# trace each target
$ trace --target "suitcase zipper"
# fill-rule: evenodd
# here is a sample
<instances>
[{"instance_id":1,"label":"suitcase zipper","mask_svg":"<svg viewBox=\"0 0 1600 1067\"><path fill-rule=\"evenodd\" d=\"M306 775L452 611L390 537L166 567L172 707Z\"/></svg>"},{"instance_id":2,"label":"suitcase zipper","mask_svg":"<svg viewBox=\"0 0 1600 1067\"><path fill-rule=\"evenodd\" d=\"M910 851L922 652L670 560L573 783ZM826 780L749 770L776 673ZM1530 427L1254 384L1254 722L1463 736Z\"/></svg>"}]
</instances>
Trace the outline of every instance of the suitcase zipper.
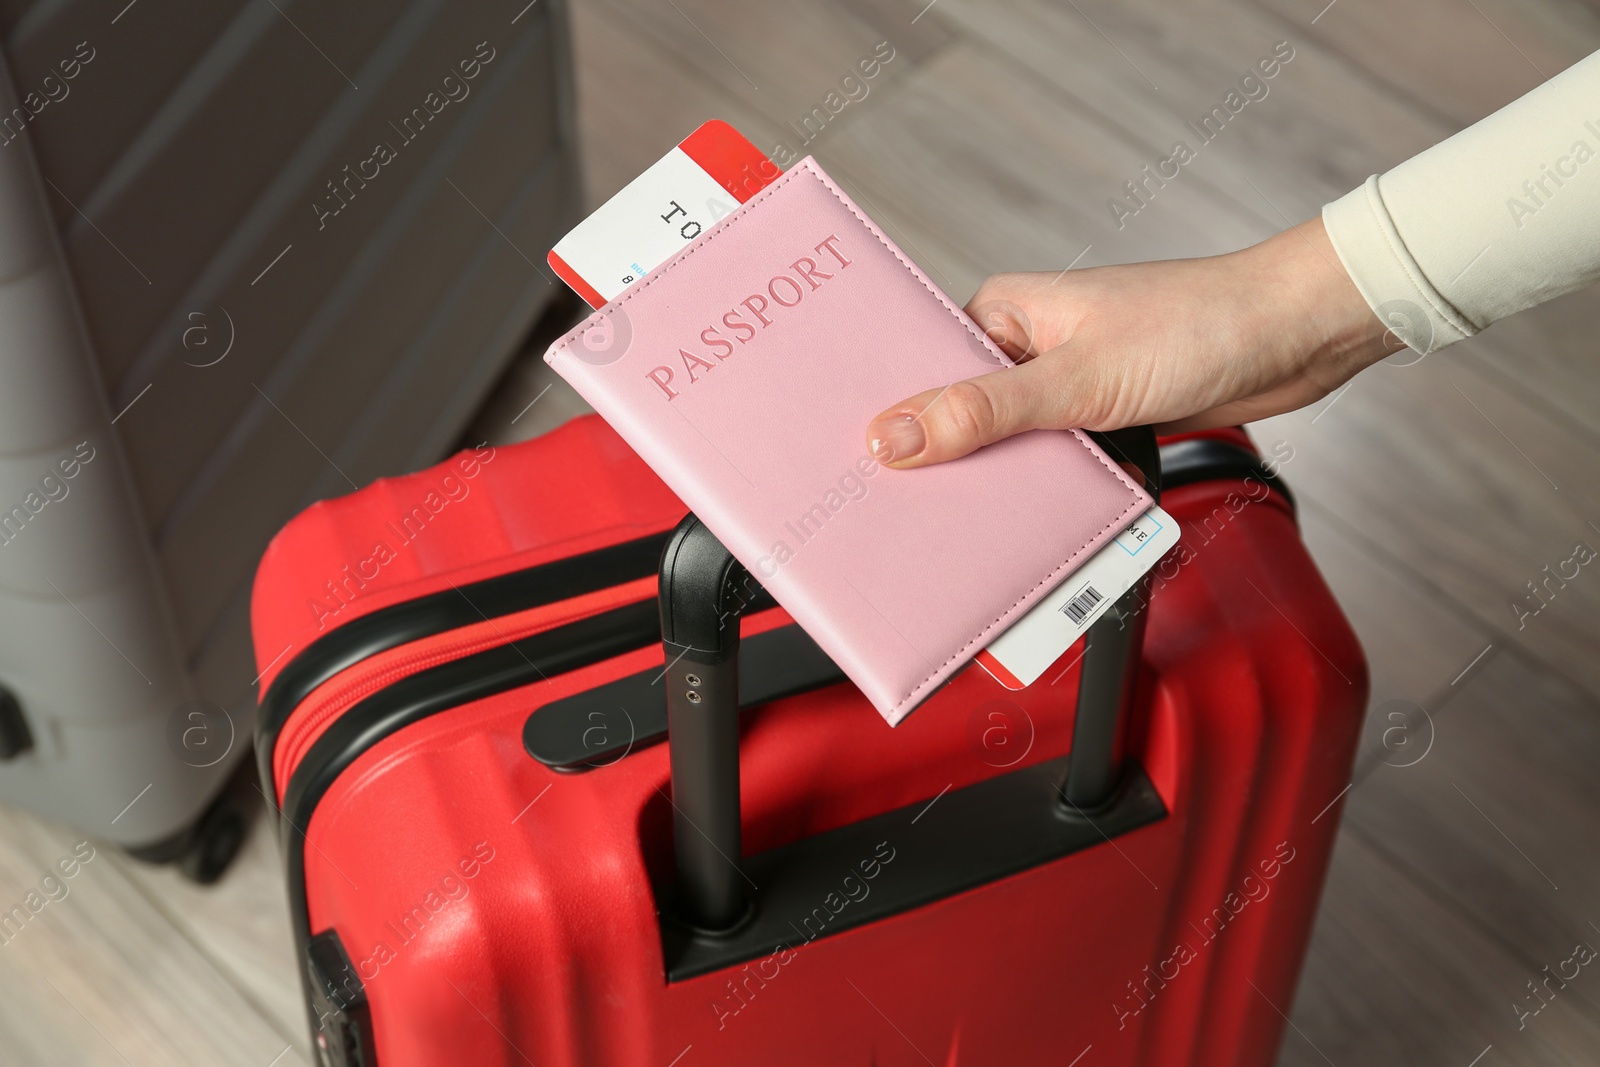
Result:
<instances>
[{"instance_id":1,"label":"suitcase zipper","mask_svg":"<svg viewBox=\"0 0 1600 1067\"><path fill-rule=\"evenodd\" d=\"M331 722L362 699L420 671L491 648L504 645L622 605L655 599L656 579L652 576L593 593L493 618L416 641L365 659L328 680L302 701L279 731L273 757L274 782L280 802L296 767Z\"/></svg>"},{"instance_id":2,"label":"suitcase zipper","mask_svg":"<svg viewBox=\"0 0 1600 1067\"><path fill-rule=\"evenodd\" d=\"M314 640L278 672L262 697L256 724L256 756L262 788L276 797L287 787L287 776L276 775L280 734L317 690L350 670L389 652L493 619L502 619L527 610L617 587L641 579L654 579L666 531L661 531L573 556L565 557L463 585L456 585L384 607L353 620Z\"/></svg>"}]
</instances>

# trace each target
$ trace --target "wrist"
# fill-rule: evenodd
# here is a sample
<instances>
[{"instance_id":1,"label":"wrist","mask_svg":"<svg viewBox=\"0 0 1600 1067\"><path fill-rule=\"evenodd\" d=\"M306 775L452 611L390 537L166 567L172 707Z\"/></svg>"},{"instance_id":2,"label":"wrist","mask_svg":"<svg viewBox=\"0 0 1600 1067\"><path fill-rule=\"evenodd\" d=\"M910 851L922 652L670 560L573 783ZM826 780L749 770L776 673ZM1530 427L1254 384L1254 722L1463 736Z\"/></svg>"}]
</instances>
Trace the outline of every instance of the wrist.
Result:
<instances>
[{"instance_id":1,"label":"wrist","mask_svg":"<svg viewBox=\"0 0 1600 1067\"><path fill-rule=\"evenodd\" d=\"M1349 275L1329 239L1320 214L1245 251L1258 259L1257 269L1263 281L1279 297L1270 301L1280 336L1297 350L1306 377L1330 388L1344 382L1360 370L1407 346L1387 324L1377 317Z\"/></svg>"}]
</instances>

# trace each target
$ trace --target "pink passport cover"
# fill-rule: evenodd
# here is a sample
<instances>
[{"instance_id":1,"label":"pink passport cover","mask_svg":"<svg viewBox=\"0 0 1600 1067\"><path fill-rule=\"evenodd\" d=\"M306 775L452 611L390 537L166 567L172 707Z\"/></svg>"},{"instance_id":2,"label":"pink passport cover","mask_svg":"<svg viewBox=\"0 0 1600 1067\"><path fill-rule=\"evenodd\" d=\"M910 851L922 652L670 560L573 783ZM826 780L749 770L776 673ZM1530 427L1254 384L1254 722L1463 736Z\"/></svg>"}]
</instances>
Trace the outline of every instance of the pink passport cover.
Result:
<instances>
[{"instance_id":1,"label":"pink passport cover","mask_svg":"<svg viewBox=\"0 0 1600 1067\"><path fill-rule=\"evenodd\" d=\"M913 394L1011 364L987 338L808 157L673 258L553 345L544 357L631 445L840 667L890 723L894 725L1151 503L1147 494L1076 431L1030 431L949 463L901 472L876 465L867 450L865 427L878 411Z\"/></svg>"}]
</instances>

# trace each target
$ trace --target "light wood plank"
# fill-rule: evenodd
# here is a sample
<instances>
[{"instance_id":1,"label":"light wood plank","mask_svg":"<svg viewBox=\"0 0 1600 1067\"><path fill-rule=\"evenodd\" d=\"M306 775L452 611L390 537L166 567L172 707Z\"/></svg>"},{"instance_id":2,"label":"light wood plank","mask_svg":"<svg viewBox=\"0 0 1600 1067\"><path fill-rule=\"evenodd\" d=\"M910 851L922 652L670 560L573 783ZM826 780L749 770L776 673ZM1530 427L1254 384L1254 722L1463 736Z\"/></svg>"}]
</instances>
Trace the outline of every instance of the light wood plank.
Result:
<instances>
[{"instance_id":1,"label":"light wood plank","mask_svg":"<svg viewBox=\"0 0 1600 1067\"><path fill-rule=\"evenodd\" d=\"M1465 5L1449 0L1410 0L1406 3L1367 0L1253 0L1281 17L1286 29L1313 34L1366 70L1371 78L1462 128L1513 100L1600 47L1600 11L1557 0L1477 0Z\"/></svg>"},{"instance_id":2,"label":"light wood plank","mask_svg":"<svg viewBox=\"0 0 1600 1067\"><path fill-rule=\"evenodd\" d=\"M197 886L170 867L149 865L114 854L110 857L176 930L193 943L226 982L242 991L254 1009L291 1040L298 1056L312 1060L289 912L284 864L263 802L258 801L246 844L220 881L212 886Z\"/></svg>"},{"instance_id":3,"label":"light wood plank","mask_svg":"<svg viewBox=\"0 0 1600 1067\"><path fill-rule=\"evenodd\" d=\"M1151 160L1140 146L1108 131L1061 92L1016 69L997 64L989 51L961 43L945 49L914 72L897 93L844 129L819 155L825 163L838 157L857 175L875 203L893 206L988 271L1055 268L1111 261L1213 254L1265 237L1270 227L1195 183L1171 183L1121 235L1104 205L1105 194Z\"/></svg>"},{"instance_id":4,"label":"light wood plank","mask_svg":"<svg viewBox=\"0 0 1600 1067\"><path fill-rule=\"evenodd\" d=\"M1508 649L1460 684L1458 693L1434 715L1435 741L1427 757L1407 768L1380 766L1353 792L1344 812L1348 824L1391 854L1436 902L1433 911L1453 910L1470 917L1529 965L1530 976L1568 956L1577 941L1600 947L1600 917L1592 905L1600 891L1600 856L1594 849L1594 827L1600 824L1600 780L1593 772L1594 754L1600 750L1600 701L1557 678L1521 652ZM1585 970L1560 997L1583 999L1600 1011L1600 977Z\"/></svg>"},{"instance_id":5,"label":"light wood plank","mask_svg":"<svg viewBox=\"0 0 1600 1067\"><path fill-rule=\"evenodd\" d=\"M1302 503L1299 515L1303 539L1357 634L1368 659L1371 681L1369 708L1357 757L1357 778L1381 761L1400 766L1418 757L1427 736L1427 716L1451 690L1450 681L1490 643L1486 630L1444 605L1411 569L1374 555L1367 547L1352 538L1330 513L1312 499ZM1292 460L1284 465L1283 476L1292 488L1299 489Z\"/></svg>"},{"instance_id":6,"label":"light wood plank","mask_svg":"<svg viewBox=\"0 0 1600 1067\"><path fill-rule=\"evenodd\" d=\"M1115 182L1080 190L1109 214L1108 200L1129 204L1120 183L1145 181L1142 194L1159 203L1174 185L1200 183L1276 228L1299 221L1375 173L1404 160L1451 132L1450 126L1417 111L1312 37L1287 28L1270 14L1235 0L1208 0L1178 6L1158 0L1086 0L1071 6L1036 0L952 0L934 10L995 50L1001 62L1013 60L1101 117L1107 128L1102 140L1124 131L1145 148L1140 164L1157 165L1180 141L1196 154L1164 187L1136 172L1121 173ZM1226 123L1201 128L1202 118L1222 106ZM1124 227L1135 231L1152 224L1142 209ZM1230 117L1224 102L1230 92L1238 93L1240 112ZM1292 58L1280 63L1272 53L1284 41ZM1263 80L1258 64L1266 58L1277 73ZM1243 92L1239 84L1249 74L1257 77Z\"/></svg>"},{"instance_id":7,"label":"light wood plank","mask_svg":"<svg viewBox=\"0 0 1600 1067\"><path fill-rule=\"evenodd\" d=\"M599 4L577 4L571 8L578 110L587 208L593 210L634 178L701 123L713 118L723 118L764 149L776 136L777 126L696 68L676 60L636 30L631 21L613 8ZM651 85L652 92L636 92L623 87Z\"/></svg>"},{"instance_id":8,"label":"light wood plank","mask_svg":"<svg viewBox=\"0 0 1600 1067\"><path fill-rule=\"evenodd\" d=\"M1477 337L1451 348L1450 356L1475 364L1505 388L1573 431L1600 441L1600 364L1595 345L1596 324L1600 322L1600 287L1591 286L1494 324Z\"/></svg>"},{"instance_id":9,"label":"light wood plank","mask_svg":"<svg viewBox=\"0 0 1600 1067\"><path fill-rule=\"evenodd\" d=\"M768 153L785 136L781 119L773 119L697 66L667 51L635 29L636 20L608 7L580 5L572 11L576 44L580 127L594 132L584 138L587 194L592 210L627 183L701 123L715 117L728 121ZM828 170L890 234L954 299L965 300L987 273L903 208L899 197L883 197L879 188L866 189L856 155L842 145L843 135L866 117L880 113L910 82L911 65L890 71L908 55L891 61L858 109L847 108L804 151L814 152ZM616 90L617 85L654 85L658 91L643 95Z\"/></svg>"},{"instance_id":10,"label":"light wood plank","mask_svg":"<svg viewBox=\"0 0 1600 1067\"><path fill-rule=\"evenodd\" d=\"M1600 547L1600 534L1589 524L1600 495L1592 472L1600 468L1600 449L1509 394L1472 364L1452 359L1448 350L1408 367L1378 366L1356 378L1347 390L1311 408L1264 422L1262 433L1293 442L1298 483L1307 496L1334 510L1372 551L1404 562L1488 629L1600 693L1600 635L1591 623L1600 607L1600 583L1584 568L1535 616L1520 619L1513 605L1537 606L1526 585L1571 557L1578 541Z\"/></svg>"},{"instance_id":11,"label":"light wood plank","mask_svg":"<svg viewBox=\"0 0 1600 1067\"><path fill-rule=\"evenodd\" d=\"M820 106L833 113L823 128L822 140L873 108L875 100L949 42L951 32L933 17L913 20L917 9L887 0L859 4L828 0L799 4L776 0L748 0L738 4L707 0L676 0L671 6L644 0L605 0L598 10L609 29L625 27L641 36L653 52L698 74L707 84L765 118L771 138L756 141L769 152L779 139L796 148L802 132L791 126ZM851 102L839 84L848 75L860 76L858 62L872 57L876 46L885 41L893 48L893 56L875 77L865 82L866 96ZM658 92L661 86L635 75L626 84ZM835 104L826 104L829 93L839 94Z\"/></svg>"},{"instance_id":12,"label":"light wood plank","mask_svg":"<svg viewBox=\"0 0 1600 1067\"><path fill-rule=\"evenodd\" d=\"M51 1065L65 1063L99 1065L214 1064L268 1065L277 1057L276 1066L307 1063L283 1030L267 1019L147 897L105 845L94 845L93 857L60 883L67 891L41 908L4 946L0 959L0 1029L8 1063ZM23 903L80 838L21 814L0 811L0 900L7 909Z\"/></svg>"},{"instance_id":13,"label":"light wood plank","mask_svg":"<svg viewBox=\"0 0 1600 1067\"><path fill-rule=\"evenodd\" d=\"M1438 1064L1466 1067L1492 1045L1480 1064L1548 1067L1590 1062L1600 1042L1600 1022L1593 1010L1575 998L1559 999L1520 1030L1511 1005L1540 965L1508 951L1469 922L1445 909L1382 853L1351 833L1341 833L1312 944L1278 1062L1279 1067ZM1246 987L1239 995L1256 995Z\"/></svg>"}]
</instances>

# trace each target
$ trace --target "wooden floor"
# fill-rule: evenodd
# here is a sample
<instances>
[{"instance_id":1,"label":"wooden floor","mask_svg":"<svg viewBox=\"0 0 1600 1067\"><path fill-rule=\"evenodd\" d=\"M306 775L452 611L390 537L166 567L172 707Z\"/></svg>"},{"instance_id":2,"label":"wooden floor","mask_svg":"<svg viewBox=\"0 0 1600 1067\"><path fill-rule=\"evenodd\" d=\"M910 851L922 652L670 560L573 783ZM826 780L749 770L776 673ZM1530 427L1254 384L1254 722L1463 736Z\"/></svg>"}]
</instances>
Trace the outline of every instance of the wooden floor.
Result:
<instances>
[{"instance_id":1,"label":"wooden floor","mask_svg":"<svg viewBox=\"0 0 1600 1067\"><path fill-rule=\"evenodd\" d=\"M727 118L764 148L811 153L960 301L990 272L1211 254L1254 243L1600 48L1600 12L1575 0L1032 0L671 0L575 0L575 45L590 202L599 203L703 119ZM1528 582L1600 537L1600 292L1572 295L1411 366L1379 366L1316 407L1253 427L1259 443L1293 445L1284 475L1298 493L1305 536L1366 645L1373 666L1373 707L1313 945L1279 1061L1283 1064L1590 1064L1600 1060L1600 977L1583 972L1544 1004L1528 990L1584 943L1600 945L1600 578L1585 570L1534 617L1517 618ZM310 1062L274 845L263 831L221 885L204 891L101 847L54 902L0 951L0 1058L14 1064L235 1064L253 1067ZM1252 103L1137 215L1118 225L1106 202L1281 40L1295 49L1263 99ZM0 811L0 905L21 900L78 839L70 831ZM553 426L580 407L559 385L509 425L549 383L535 357L507 378L479 426L502 441ZM894 52L868 87L804 145L797 126L880 41Z\"/></svg>"}]
</instances>

